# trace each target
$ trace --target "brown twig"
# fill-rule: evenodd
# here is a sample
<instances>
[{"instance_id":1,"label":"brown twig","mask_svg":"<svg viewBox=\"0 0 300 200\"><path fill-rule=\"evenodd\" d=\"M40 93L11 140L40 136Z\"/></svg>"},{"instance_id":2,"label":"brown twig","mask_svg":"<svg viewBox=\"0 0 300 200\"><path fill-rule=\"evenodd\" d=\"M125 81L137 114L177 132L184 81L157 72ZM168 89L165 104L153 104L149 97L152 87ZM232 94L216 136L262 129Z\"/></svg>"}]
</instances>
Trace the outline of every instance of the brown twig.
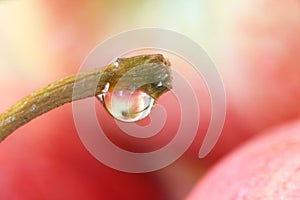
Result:
<instances>
[{"instance_id":1,"label":"brown twig","mask_svg":"<svg viewBox=\"0 0 300 200\"><path fill-rule=\"evenodd\" d=\"M0 142L2 141L10 134L18 128L35 118L55 108L70 102L101 94L105 84L110 83L109 91L128 87L132 87L132 84L143 90L156 99L162 94L171 88L171 77L169 63L161 54L153 54L151 55L143 55L127 58L118 59L118 67L114 63L107 66L80 73L52 83L42 88L35 91L15 104L6 111L0 114ZM117 82L122 78L121 84Z\"/></svg>"}]
</instances>

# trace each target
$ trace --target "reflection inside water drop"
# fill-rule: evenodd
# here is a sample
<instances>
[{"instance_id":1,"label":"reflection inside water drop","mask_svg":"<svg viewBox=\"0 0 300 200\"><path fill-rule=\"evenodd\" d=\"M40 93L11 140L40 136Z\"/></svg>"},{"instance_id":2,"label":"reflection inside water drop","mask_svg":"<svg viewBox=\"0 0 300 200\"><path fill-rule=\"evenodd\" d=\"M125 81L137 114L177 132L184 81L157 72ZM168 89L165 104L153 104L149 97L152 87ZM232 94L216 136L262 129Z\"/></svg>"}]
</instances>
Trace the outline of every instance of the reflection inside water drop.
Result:
<instances>
[{"instance_id":1,"label":"reflection inside water drop","mask_svg":"<svg viewBox=\"0 0 300 200\"><path fill-rule=\"evenodd\" d=\"M115 118L121 121L126 122L134 122L143 119L149 115L154 104L154 100L151 96L144 92L140 90L116 90L118 91L108 92L104 93L97 96L108 112Z\"/></svg>"}]
</instances>

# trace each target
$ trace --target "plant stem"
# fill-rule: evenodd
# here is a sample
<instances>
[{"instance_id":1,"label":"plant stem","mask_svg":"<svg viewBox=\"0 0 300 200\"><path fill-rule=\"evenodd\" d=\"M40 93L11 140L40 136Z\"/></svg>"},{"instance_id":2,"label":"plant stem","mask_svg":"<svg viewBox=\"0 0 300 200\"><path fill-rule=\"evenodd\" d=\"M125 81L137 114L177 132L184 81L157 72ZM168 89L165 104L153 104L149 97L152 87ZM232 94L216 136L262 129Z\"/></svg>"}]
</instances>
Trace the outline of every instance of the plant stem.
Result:
<instances>
[{"instance_id":1,"label":"plant stem","mask_svg":"<svg viewBox=\"0 0 300 200\"><path fill-rule=\"evenodd\" d=\"M61 80L52 83L42 88L35 91L12 106L6 111L0 114L0 142L18 128L35 118L55 108L70 102L94 96L101 94L106 83L110 83L112 87L117 84L118 81L122 76L130 71L134 70L135 67L143 65L148 66L141 69L143 70L136 70L134 82L143 82L148 79L149 83L143 85L142 90L143 90L156 99L171 88L171 79L169 63L161 54L154 54L150 55L143 55L127 58L118 59L118 66L111 64L105 67L98 68L67 77ZM158 82L163 83L163 86L157 87ZM74 93L74 87L76 87L76 92Z\"/></svg>"}]
</instances>

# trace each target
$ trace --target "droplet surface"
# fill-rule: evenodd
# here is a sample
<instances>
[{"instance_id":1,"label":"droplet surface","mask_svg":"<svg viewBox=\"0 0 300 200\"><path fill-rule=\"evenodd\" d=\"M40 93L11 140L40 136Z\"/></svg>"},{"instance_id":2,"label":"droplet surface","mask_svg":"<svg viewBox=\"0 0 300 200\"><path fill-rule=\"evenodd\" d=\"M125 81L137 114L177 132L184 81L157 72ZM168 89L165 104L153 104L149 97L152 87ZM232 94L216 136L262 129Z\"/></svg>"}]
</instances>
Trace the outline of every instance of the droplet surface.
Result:
<instances>
[{"instance_id":1,"label":"droplet surface","mask_svg":"<svg viewBox=\"0 0 300 200\"><path fill-rule=\"evenodd\" d=\"M115 118L121 121L126 122L134 122L142 119L148 116L150 113L155 101L151 96L144 92L140 90L116 90L118 91L108 92L98 95L98 98L102 103L108 112Z\"/></svg>"}]
</instances>

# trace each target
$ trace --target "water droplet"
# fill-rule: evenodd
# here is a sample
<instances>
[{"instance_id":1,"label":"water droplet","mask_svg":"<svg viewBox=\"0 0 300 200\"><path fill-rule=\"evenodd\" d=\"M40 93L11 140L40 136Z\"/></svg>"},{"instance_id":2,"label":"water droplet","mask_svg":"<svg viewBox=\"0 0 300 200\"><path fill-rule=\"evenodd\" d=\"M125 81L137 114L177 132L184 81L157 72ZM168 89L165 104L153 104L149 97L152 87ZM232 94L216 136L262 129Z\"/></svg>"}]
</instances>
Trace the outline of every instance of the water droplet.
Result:
<instances>
[{"instance_id":1,"label":"water droplet","mask_svg":"<svg viewBox=\"0 0 300 200\"><path fill-rule=\"evenodd\" d=\"M126 122L134 122L143 119L149 115L154 104L154 100L151 96L144 92L140 90L116 90L118 91L109 92L98 95L98 98L102 103L108 112L115 118L121 121Z\"/></svg>"},{"instance_id":2,"label":"water droplet","mask_svg":"<svg viewBox=\"0 0 300 200\"><path fill-rule=\"evenodd\" d=\"M30 109L31 113L32 112L36 110L36 104L33 104Z\"/></svg>"},{"instance_id":3,"label":"water droplet","mask_svg":"<svg viewBox=\"0 0 300 200\"><path fill-rule=\"evenodd\" d=\"M119 67L119 62L123 59L121 58L117 58L113 63L114 67L117 68Z\"/></svg>"},{"instance_id":4,"label":"water droplet","mask_svg":"<svg viewBox=\"0 0 300 200\"><path fill-rule=\"evenodd\" d=\"M113 64L115 68L118 68L119 64L118 60L117 62L116 60Z\"/></svg>"}]
</instances>

